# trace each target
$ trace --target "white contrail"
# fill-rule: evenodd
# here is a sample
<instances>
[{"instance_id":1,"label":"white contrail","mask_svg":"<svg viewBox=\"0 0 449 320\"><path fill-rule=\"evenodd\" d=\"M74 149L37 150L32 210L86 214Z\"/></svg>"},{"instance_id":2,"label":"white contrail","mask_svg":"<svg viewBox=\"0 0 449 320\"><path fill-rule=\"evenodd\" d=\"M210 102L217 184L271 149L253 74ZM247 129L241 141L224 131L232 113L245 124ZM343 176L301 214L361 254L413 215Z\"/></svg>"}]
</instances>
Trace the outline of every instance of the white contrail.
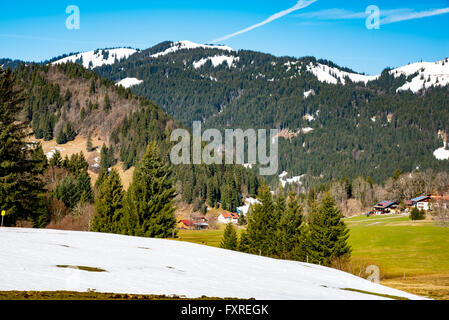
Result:
<instances>
[{"instance_id":1,"label":"white contrail","mask_svg":"<svg viewBox=\"0 0 449 320\"><path fill-rule=\"evenodd\" d=\"M262 22L259 23L239 31L225 36L212 41L212 43L215 43L229 39L236 36L247 32L260 27L271 22L300 9L307 7L313 3L317 1L318 0L300 0L296 5L291 8L277 13L271 16L267 19Z\"/></svg>"},{"instance_id":2,"label":"white contrail","mask_svg":"<svg viewBox=\"0 0 449 320\"><path fill-rule=\"evenodd\" d=\"M428 17L449 13L449 8L443 8L439 9L425 11L417 12L411 12L407 14L401 15L397 15L389 16L385 18L380 21L381 24L387 24L404 21L423 18Z\"/></svg>"},{"instance_id":3,"label":"white contrail","mask_svg":"<svg viewBox=\"0 0 449 320\"><path fill-rule=\"evenodd\" d=\"M380 22L382 24L389 24L404 21L430 17L449 13L449 8L444 8L428 10L419 12L415 12L409 8L401 8L403 9L381 10L380 13L382 18ZM343 9L334 8L313 12L303 13L295 16L302 18L330 20L341 20L364 19L369 15L365 12L356 12Z\"/></svg>"}]
</instances>

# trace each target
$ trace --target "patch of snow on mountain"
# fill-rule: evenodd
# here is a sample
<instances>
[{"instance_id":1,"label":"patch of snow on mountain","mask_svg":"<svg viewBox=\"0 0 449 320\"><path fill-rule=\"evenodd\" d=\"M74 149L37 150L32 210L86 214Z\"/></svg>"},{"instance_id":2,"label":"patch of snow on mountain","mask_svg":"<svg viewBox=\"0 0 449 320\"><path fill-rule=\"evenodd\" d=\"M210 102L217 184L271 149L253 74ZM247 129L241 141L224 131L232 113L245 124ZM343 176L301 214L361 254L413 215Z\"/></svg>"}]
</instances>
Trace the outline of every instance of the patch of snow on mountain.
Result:
<instances>
[{"instance_id":1,"label":"patch of snow on mountain","mask_svg":"<svg viewBox=\"0 0 449 320\"><path fill-rule=\"evenodd\" d=\"M143 83L143 80L140 80L136 78L126 78L119 81L116 84L117 86L120 85L124 87L125 88L129 88L133 86L139 85L139 84Z\"/></svg>"},{"instance_id":2,"label":"patch of snow on mountain","mask_svg":"<svg viewBox=\"0 0 449 320\"><path fill-rule=\"evenodd\" d=\"M226 62L227 63L229 68L233 67L235 62L237 62L241 59L239 57L229 56L223 56L225 55L219 56L218 55L213 57L203 58L201 60L193 62L193 67L196 69L200 68L205 65L210 60L213 66L213 67L217 67L222 64Z\"/></svg>"},{"instance_id":3,"label":"patch of snow on mountain","mask_svg":"<svg viewBox=\"0 0 449 320\"><path fill-rule=\"evenodd\" d=\"M306 134L314 130L314 129L310 127L305 127L307 128L301 128L300 131L304 134Z\"/></svg>"},{"instance_id":4,"label":"patch of snow on mountain","mask_svg":"<svg viewBox=\"0 0 449 320\"><path fill-rule=\"evenodd\" d=\"M74 63L82 58L82 63L83 67L88 68L94 68L99 67L105 65L113 65L116 61L120 61L127 58L133 54L137 52L137 50L126 48L118 48L116 49L111 49L97 50L81 53L64 58L53 62L53 64Z\"/></svg>"},{"instance_id":5,"label":"patch of snow on mountain","mask_svg":"<svg viewBox=\"0 0 449 320\"><path fill-rule=\"evenodd\" d=\"M275 259L180 241L146 238L110 234L38 229L0 228L0 291L55 291L59 290L85 292L90 289L99 292L109 292L133 294L150 294L181 295L191 298L204 296L215 297L254 298L259 300L332 299L350 300L363 299L388 299L374 294L343 290L346 288L375 293L415 299L423 299L415 295L374 283L342 271L317 265L299 262ZM76 269L77 266L100 268L106 272L92 272ZM58 266L72 266L72 268L62 268Z\"/></svg>"},{"instance_id":6,"label":"patch of snow on mountain","mask_svg":"<svg viewBox=\"0 0 449 320\"><path fill-rule=\"evenodd\" d=\"M286 173L283 177L279 176L280 179L279 180L283 188L287 184L301 184L301 179L306 175L296 176L295 176L291 178L284 179L287 174L284 170L284 173Z\"/></svg>"},{"instance_id":7,"label":"patch of snow on mountain","mask_svg":"<svg viewBox=\"0 0 449 320\"><path fill-rule=\"evenodd\" d=\"M298 61L289 61L287 62L283 65L287 67L286 72L290 71L293 65L294 66L296 65L300 62Z\"/></svg>"},{"instance_id":8,"label":"patch of snow on mountain","mask_svg":"<svg viewBox=\"0 0 449 320\"><path fill-rule=\"evenodd\" d=\"M307 98L312 95L312 96L315 95L315 91L312 89L309 90L304 92L304 98Z\"/></svg>"},{"instance_id":9,"label":"patch of snow on mountain","mask_svg":"<svg viewBox=\"0 0 449 320\"><path fill-rule=\"evenodd\" d=\"M402 75L409 76L418 73L413 79L396 90L399 91L405 91L409 90L415 93L424 88L429 88L433 86L445 86L449 84L449 60L448 58L435 62L419 62L391 70L390 73L396 77Z\"/></svg>"},{"instance_id":10,"label":"patch of snow on mountain","mask_svg":"<svg viewBox=\"0 0 449 320\"><path fill-rule=\"evenodd\" d=\"M449 160L449 149L447 149L447 144L445 141L443 147L439 148L433 152L434 155L437 160Z\"/></svg>"},{"instance_id":11,"label":"patch of snow on mountain","mask_svg":"<svg viewBox=\"0 0 449 320\"><path fill-rule=\"evenodd\" d=\"M250 206L256 204L260 204L262 203L258 200L254 198L248 197L250 198L246 198L244 201L245 204L243 206L237 207L237 211L245 215L249 212Z\"/></svg>"},{"instance_id":12,"label":"patch of snow on mountain","mask_svg":"<svg viewBox=\"0 0 449 320\"><path fill-rule=\"evenodd\" d=\"M353 73L346 72L334 67L329 67L329 66L318 63L315 65L311 63L307 66L307 70L314 74L318 79L319 81L328 83L333 84L337 84L339 79L342 84L345 84L346 82L345 78L348 77L351 81L356 82L364 82L365 84L370 81L376 80L380 76L370 76Z\"/></svg>"},{"instance_id":13,"label":"patch of snow on mountain","mask_svg":"<svg viewBox=\"0 0 449 320\"><path fill-rule=\"evenodd\" d=\"M226 51L230 52L235 51L235 50L227 46L209 45L205 45L199 44L186 40L183 41L175 42L171 47L162 52L157 53L150 56L150 57L155 58L156 58L167 55L168 54L176 52L180 50L189 49L203 48L206 49L217 49Z\"/></svg>"},{"instance_id":14,"label":"patch of snow on mountain","mask_svg":"<svg viewBox=\"0 0 449 320\"><path fill-rule=\"evenodd\" d=\"M284 171L279 175L279 179L280 177L281 179L288 175L288 172Z\"/></svg>"},{"instance_id":15,"label":"patch of snow on mountain","mask_svg":"<svg viewBox=\"0 0 449 320\"><path fill-rule=\"evenodd\" d=\"M309 114L305 114L303 117L303 119L308 121L310 122L315 120L315 117L314 116Z\"/></svg>"}]
</instances>

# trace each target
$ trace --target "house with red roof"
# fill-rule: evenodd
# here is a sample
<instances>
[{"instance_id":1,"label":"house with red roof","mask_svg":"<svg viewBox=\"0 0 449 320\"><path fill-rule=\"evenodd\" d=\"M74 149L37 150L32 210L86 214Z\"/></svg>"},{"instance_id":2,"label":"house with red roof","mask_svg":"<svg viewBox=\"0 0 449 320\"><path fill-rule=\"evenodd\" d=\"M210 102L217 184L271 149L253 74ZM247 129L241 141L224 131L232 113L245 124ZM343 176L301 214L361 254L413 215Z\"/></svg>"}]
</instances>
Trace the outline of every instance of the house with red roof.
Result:
<instances>
[{"instance_id":1,"label":"house with red roof","mask_svg":"<svg viewBox=\"0 0 449 320\"><path fill-rule=\"evenodd\" d=\"M194 229L195 224L193 220L192 220L183 219L178 221L178 229Z\"/></svg>"},{"instance_id":2,"label":"house with red roof","mask_svg":"<svg viewBox=\"0 0 449 320\"><path fill-rule=\"evenodd\" d=\"M178 221L178 229L184 229L195 230L208 229L209 225L206 218L204 217L200 218L194 217L194 220L184 219Z\"/></svg>"},{"instance_id":3,"label":"house with red roof","mask_svg":"<svg viewBox=\"0 0 449 320\"><path fill-rule=\"evenodd\" d=\"M220 214L217 219L219 223L223 223L226 224L231 222L237 224L239 220L239 217L237 213L224 212Z\"/></svg>"}]
</instances>

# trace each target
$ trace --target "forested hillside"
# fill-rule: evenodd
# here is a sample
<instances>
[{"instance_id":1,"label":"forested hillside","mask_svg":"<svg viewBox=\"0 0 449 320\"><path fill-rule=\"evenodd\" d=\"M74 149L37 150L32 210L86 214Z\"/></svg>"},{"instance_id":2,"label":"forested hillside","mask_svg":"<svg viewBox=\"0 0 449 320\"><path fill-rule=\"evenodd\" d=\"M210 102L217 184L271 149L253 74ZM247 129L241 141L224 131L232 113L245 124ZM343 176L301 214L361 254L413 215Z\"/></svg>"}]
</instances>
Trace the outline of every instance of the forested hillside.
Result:
<instances>
[{"instance_id":1,"label":"forested hillside","mask_svg":"<svg viewBox=\"0 0 449 320\"><path fill-rule=\"evenodd\" d=\"M349 69L339 67L331 62L308 57L298 59L290 57L279 57L252 51L233 51L223 47L194 46L186 47L169 41L147 50L139 52L122 62L97 68L96 72L114 81L132 77L144 82L130 88L134 93L150 98L175 119L190 127L193 120L202 120L205 127L222 128L280 128L289 139L280 139L280 173L284 170L293 175L321 176L325 181L343 177L370 176L377 182L383 182L398 169L407 172L420 168L449 169L449 161L436 159L433 154L436 149L443 146L442 136L437 132L449 132L449 89L433 75L424 78L424 68L407 72L387 69L379 76L363 76ZM424 82L424 86L433 81L433 85L424 90L414 93L400 89L419 75ZM445 69L445 60L438 64Z\"/></svg>"},{"instance_id":2,"label":"forested hillside","mask_svg":"<svg viewBox=\"0 0 449 320\"><path fill-rule=\"evenodd\" d=\"M170 137L172 130L180 126L150 100L136 96L128 89L123 88L76 64L69 63L56 65L19 65L15 72L16 81L24 91L24 96L22 120L30 123L35 137L39 139L49 140L56 139L58 144L64 144L74 139L77 135L88 136L100 136L105 141L109 141L108 146L102 149L101 169L107 169L118 161L122 161L125 170L138 163L150 142L155 142L165 163L170 164L169 155L171 146ZM206 211L205 203L215 207L220 201L225 209L233 210L242 203L242 195L256 195L260 180L256 175L243 167L217 165L208 167L204 165L191 166L187 165L172 166L173 175L177 184L177 192L186 203L193 203L196 210Z\"/></svg>"}]
</instances>

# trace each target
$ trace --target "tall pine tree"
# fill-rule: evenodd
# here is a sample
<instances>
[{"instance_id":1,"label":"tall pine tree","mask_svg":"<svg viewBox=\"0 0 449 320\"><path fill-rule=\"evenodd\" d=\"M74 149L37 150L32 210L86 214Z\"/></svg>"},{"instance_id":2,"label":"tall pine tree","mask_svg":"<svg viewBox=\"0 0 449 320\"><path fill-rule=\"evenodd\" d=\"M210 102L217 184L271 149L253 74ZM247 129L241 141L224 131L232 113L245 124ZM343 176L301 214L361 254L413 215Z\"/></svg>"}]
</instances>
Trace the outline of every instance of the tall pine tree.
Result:
<instances>
[{"instance_id":1,"label":"tall pine tree","mask_svg":"<svg viewBox=\"0 0 449 320\"><path fill-rule=\"evenodd\" d=\"M252 207L252 211L248 218L248 224L245 237L247 238L249 253L271 256L276 253L276 231L278 223L278 215L275 209L275 205L273 201L269 187L263 184L260 189L258 198L261 204L256 204Z\"/></svg>"},{"instance_id":2,"label":"tall pine tree","mask_svg":"<svg viewBox=\"0 0 449 320\"><path fill-rule=\"evenodd\" d=\"M104 178L104 180L100 187L99 193L95 202L95 207L97 214L94 216L92 224L92 231L108 233L120 233L120 222L122 218L123 201L124 193L123 187L119 175L115 169L112 169L108 176Z\"/></svg>"},{"instance_id":3,"label":"tall pine tree","mask_svg":"<svg viewBox=\"0 0 449 320\"><path fill-rule=\"evenodd\" d=\"M232 223L228 223L225 228L223 238L220 245L221 248L231 250L237 250L238 246L238 240L237 233L233 224Z\"/></svg>"},{"instance_id":4,"label":"tall pine tree","mask_svg":"<svg viewBox=\"0 0 449 320\"><path fill-rule=\"evenodd\" d=\"M151 142L148 146L145 154L135 170L132 182L125 197L124 204L124 219L122 225L122 233L138 236L162 238L166 238L172 236L176 231L176 222L174 214L175 210L173 200L175 196L175 190L170 168L160 157L159 150L155 143Z\"/></svg>"},{"instance_id":5,"label":"tall pine tree","mask_svg":"<svg viewBox=\"0 0 449 320\"><path fill-rule=\"evenodd\" d=\"M349 235L349 231L342 219L343 216L335 205L334 201L330 194L326 194L323 198L320 206L314 210L310 216L310 220L305 232L301 247L302 260L306 260L312 263L330 266L334 260L348 258L351 253L351 248L347 242Z\"/></svg>"},{"instance_id":6,"label":"tall pine tree","mask_svg":"<svg viewBox=\"0 0 449 320\"><path fill-rule=\"evenodd\" d=\"M0 210L5 210L7 214L5 221L5 225L14 225L18 219L30 219L36 228L42 226L42 217L46 217L45 192L42 176L45 166L41 157L36 154L41 149L39 145L26 142L27 132L27 128L26 124L18 121L18 116L22 109L22 94L14 88L14 80L10 70L0 70Z\"/></svg>"}]
</instances>

